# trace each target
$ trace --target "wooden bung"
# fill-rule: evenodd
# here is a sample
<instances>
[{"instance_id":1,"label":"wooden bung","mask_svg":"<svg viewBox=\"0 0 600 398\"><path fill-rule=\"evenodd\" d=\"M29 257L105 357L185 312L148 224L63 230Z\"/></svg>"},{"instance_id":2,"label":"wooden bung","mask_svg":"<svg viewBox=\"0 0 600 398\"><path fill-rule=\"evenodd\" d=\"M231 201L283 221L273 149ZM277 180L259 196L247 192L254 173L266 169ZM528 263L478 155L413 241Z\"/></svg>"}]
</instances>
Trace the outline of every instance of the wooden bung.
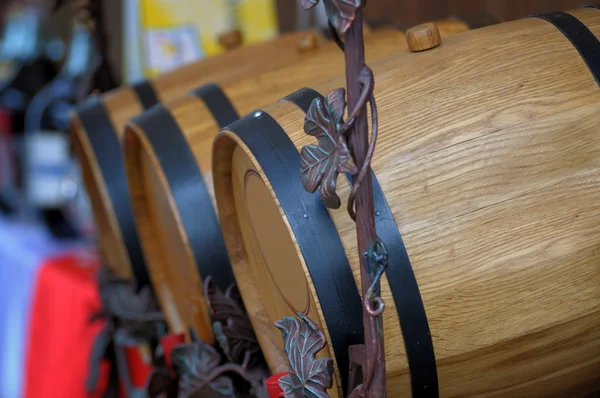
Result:
<instances>
[{"instance_id":1,"label":"wooden bung","mask_svg":"<svg viewBox=\"0 0 600 398\"><path fill-rule=\"evenodd\" d=\"M276 40L241 47L227 53L191 64L147 82L128 87L124 87L104 94L98 99L91 99L73 114L71 127L73 144L82 168L83 178L90 197L94 217L98 230L99 246L108 266L120 275L127 277L132 276L132 268L138 268L135 274L141 284L147 283L147 276L143 275L144 264L133 219L121 157L120 143L126 121L158 102L173 100L185 94L190 89L211 81L249 77L290 63L301 62L314 53L296 45L299 41L310 40L315 43L313 51L325 42L322 36L314 31L304 31L284 35Z\"/></svg>"},{"instance_id":2,"label":"wooden bung","mask_svg":"<svg viewBox=\"0 0 600 398\"><path fill-rule=\"evenodd\" d=\"M428 50L436 47L441 44L440 32L434 23L428 23L419 25L406 31L407 42L409 50L415 52Z\"/></svg>"},{"instance_id":3,"label":"wooden bung","mask_svg":"<svg viewBox=\"0 0 600 398\"><path fill-rule=\"evenodd\" d=\"M223 255L218 254L222 238L215 208L211 169L211 154L212 142L219 129L260 105L266 106L299 87L330 78L344 69L343 53L332 43L303 62L260 74L246 79L221 79L219 86L211 85L202 86L177 100L162 104L132 119L125 129L124 150L125 167L132 199L132 208L153 286L172 333L187 333L190 325L202 341L213 341L212 326L203 295L202 276L211 275L214 280L219 272L223 281L220 287L224 290L235 278L222 275L224 268L230 269L227 250L223 244ZM371 61L398 51L406 51L405 34L396 30L382 29L365 36L367 55ZM223 104L214 97L221 90L233 107L231 116L217 108ZM281 363L277 370L286 369L285 364ZM220 114L212 114L211 106Z\"/></svg>"},{"instance_id":4,"label":"wooden bung","mask_svg":"<svg viewBox=\"0 0 600 398\"><path fill-rule=\"evenodd\" d=\"M530 18L471 31L444 39L443 45L424 52L403 51L370 64L375 74L375 93L379 109L379 135L373 162L376 229L390 256L388 270L382 282L383 314L388 397L431 396L454 397L475 396L498 397L573 397L600 390L600 180L598 155L600 151L600 70L586 61L600 36L600 13L594 8L550 16L558 23L585 24L563 34L554 24L540 18ZM287 99L262 107L220 131L213 145L213 179L220 222L237 283L266 357L274 372L287 368L280 332L271 324L279 319L303 311L324 330L329 343L321 354L335 359L336 387L328 392L340 397L348 362L346 345L360 341L361 329L347 328L361 316L355 226L344 207L351 188L343 174L337 178L337 192L344 204L337 210L325 209L317 194L306 193L301 185L299 151L317 140L303 131L307 91ZM323 95L346 84L343 76L312 88ZM196 159L205 163L196 135L186 135Z\"/></svg>"}]
</instances>

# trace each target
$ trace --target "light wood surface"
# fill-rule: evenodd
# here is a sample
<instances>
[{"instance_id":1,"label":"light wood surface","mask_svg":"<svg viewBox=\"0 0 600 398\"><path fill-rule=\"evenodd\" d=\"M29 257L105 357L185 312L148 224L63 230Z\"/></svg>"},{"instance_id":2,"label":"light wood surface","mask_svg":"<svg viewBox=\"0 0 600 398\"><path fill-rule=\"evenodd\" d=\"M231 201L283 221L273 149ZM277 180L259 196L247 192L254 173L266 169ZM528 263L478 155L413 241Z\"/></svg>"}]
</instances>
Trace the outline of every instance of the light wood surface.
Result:
<instances>
[{"instance_id":1,"label":"light wood surface","mask_svg":"<svg viewBox=\"0 0 600 398\"><path fill-rule=\"evenodd\" d=\"M173 315L173 329L182 324L191 326L208 341L212 339L212 329L204 302L202 286L188 236L181 219L187 215L181 215L173 199L173 194L158 161L161 155L157 151L169 151L170 148L154 148L146 141L144 130L139 126L145 115L141 115L126 126L124 155L134 214L140 235L140 239L153 285L162 286L157 293L159 301L164 308L178 308L178 316ZM299 87L329 78L344 68L343 53L331 42L312 56L299 63L263 73L247 79L224 79L217 81L240 115L249 112L257 105L266 106ZM212 199L214 194L211 166L212 141L219 130L219 126L204 102L195 96L189 94L180 99L162 104L177 123L189 146ZM366 38L367 54L372 60L406 49L405 36L401 31L384 29L370 33ZM260 325L257 320L253 325L261 337L273 334L271 323ZM285 361L270 364L273 371L282 371L286 369ZM162 178L150 179L146 176L159 174ZM142 162L143 157L155 159L149 162ZM163 134L174 134L170 130ZM159 197L168 199L158 201ZM196 304L190 306L191 300Z\"/></svg>"},{"instance_id":2,"label":"light wood surface","mask_svg":"<svg viewBox=\"0 0 600 398\"><path fill-rule=\"evenodd\" d=\"M470 30L469 26L464 22L460 20L456 19L443 19L441 20L437 20L433 22L439 30L441 37L447 37L456 34L464 32ZM416 26L422 26L421 24ZM410 29L406 31L408 32Z\"/></svg>"},{"instance_id":3,"label":"light wood surface","mask_svg":"<svg viewBox=\"0 0 600 398\"><path fill-rule=\"evenodd\" d=\"M263 43L245 46L218 56L194 63L161 76L150 82L160 101L171 101L183 95L192 88L214 81L251 77L264 71L294 62L300 62L309 57L325 43L324 37L314 31L305 31L287 34L275 40ZM84 181L89 194L95 221L97 226L100 250L109 266L120 275L127 277L132 275L131 265L116 218L114 209L107 192L105 179L99 169L97 158L87 134L76 112L72 119L71 131L75 150L82 168ZM117 134L121 141L124 127L128 120L145 111L133 88L123 87L104 94L101 99L114 130L103 134ZM308 40L313 44L310 50L303 43Z\"/></svg>"},{"instance_id":4,"label":"light wood surface","mask_svg":"<svg viewBox=\"0 0 600 398\"><path fill-rule=\"evenodd\" d=\"M600 388L600 135L600 88L576 49L555 26L539 19L526 19L468 32L444 39L441 45L426 52L401 52L371 64L376 76L375 92L379 108L380 131L373 167L404 240L423 298L436 355L441 397L485 396L489 397L580 396ZM235 176L251 174L261 178L275 205L277 196L255 159L231 131L221 131L214 145L214 184L223 231L232 256L232 264L245 302L272 294L253 287L247 273L259 269L298 267L299 262L311 287L310 278L292 234L286 244L260 232L287 220L281 208L236 194ZM389 396L410 396L410 381L402 334L387 279L382 280L382 296L385 301L384 326ZM303 132L304 113L284 100L264 110L279 122L298 149L315 141ZM355 226L343 208L329 211L341 238L358 285L358 265ZM596 36L600 36L600 13L596 10L572 11ZM299 261L263 264L282 250L294 248ZM343 76L313 88L324 94L345 84ZM338 195L346 200L350 190L345 178L338 178ZM256 228L248 211L263 212L266 225ZM255 324L264 323L269 311L258 312ZM282 291L277 278L272 277L272 291ZM277 347L280 336L275 333L271 343L260 343ZM279 364L284 354L267 359ZM277 316L294 314L289 307ZM314 290L310 288L311 300L318 303ZM300 298L286 297L288 303ZM263 302L262 307L277 305Z\"/></svg>"}]
</instances>

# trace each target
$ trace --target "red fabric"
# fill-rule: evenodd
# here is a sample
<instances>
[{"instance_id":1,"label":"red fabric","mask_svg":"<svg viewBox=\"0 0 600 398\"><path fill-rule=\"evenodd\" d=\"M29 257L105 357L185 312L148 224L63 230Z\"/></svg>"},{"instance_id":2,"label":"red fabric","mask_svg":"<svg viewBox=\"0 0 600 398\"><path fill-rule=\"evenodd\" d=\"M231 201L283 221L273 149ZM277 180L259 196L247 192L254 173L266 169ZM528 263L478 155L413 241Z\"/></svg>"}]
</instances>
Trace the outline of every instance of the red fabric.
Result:
<instances>
[{"instance_id":1,"label":"red fabric","mask_svg":"<svg viewBox=\"0 0 600 398\"><path fill-rule=\"evenodd\" d=\"M284 372L277 374L273 375L266 379L266 385L267 389L270 398L279 398L284 396L281 388L278 383L280 378L284 376L289 374L289 372Z\"/></svg>"},{"instance_id":2,"label":"red fabric","mask_svg":"<svg viewBox=\"0 0 600 398\"><path fill-rule=\"evenodd\" d=\"M160 343L163 349L165 361L171 372L173 372L172 368L171 353L173 349L178 345L185 343L185 338L184 334L170 334L164 336L160 338Z\"/></svg>"},{"instance_id":3,"label":"red fabric","mask_svg":"<svg viewBox=\"0 0 600 398\"><path fill-rule=\"evenodd\" d=\"M96 391L92 394L87 395L88 398L101 398L103 393L105 392L108 387L109 378L110 374L110 366L111 366L109 361L103 360L101 364L100 376L98 384Z\"/></svg>"},{"instance_id":4,"label":"red fabric","mask_svg":"<svg viewBox=\"0 0 600 398\"><path fill-rule=\"evenodd\" d=\"M138 346L124 347L129 376L133 387L138 389L146 387L146 383L152 372L152 364L145 362L140 353L140 349Z\"/></svg>"},{"instance_id":5,"label":"red fabric","mask_svg":"<svg viewBox=\"0 0 600 398\"><path fill-rule=\"evenodd\" d=\"M71 254L57 257L46 261L40 271L33 300L28 341L24 387L25 398L77 398L100 397L105 388L109 369L107 363L102 366L102 376L96 394L87 394L85 384L88 374L90 355L94 340L103 326L102 322L89 322L90 317L101 308L101 301L96 282L96 275L99 265L98 259Z\"/></svg>"}]
</instances>

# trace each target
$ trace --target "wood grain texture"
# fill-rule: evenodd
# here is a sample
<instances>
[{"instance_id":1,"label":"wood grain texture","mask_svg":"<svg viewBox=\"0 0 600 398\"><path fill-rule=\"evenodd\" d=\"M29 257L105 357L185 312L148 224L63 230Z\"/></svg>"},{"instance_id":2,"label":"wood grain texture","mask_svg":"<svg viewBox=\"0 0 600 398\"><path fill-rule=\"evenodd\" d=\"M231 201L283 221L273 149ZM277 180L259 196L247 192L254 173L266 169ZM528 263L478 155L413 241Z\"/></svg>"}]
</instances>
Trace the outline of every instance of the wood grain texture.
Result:
<instances>
[{"instance_id":1,"label":"wood grain texture","mask_svg":"<svg viewBox=\"0 0 600 398\"><path fill-rule=\"evenodd\" d=\"M201 283L186 231L181 220L181 215L173 199L173 194L165 178L158 160L161 151L169 151L171 148L153 148L145 139L145 134L140 125L144 115L126 125L124 158L132 199L132 205L150 275L154 285L169 293L157 294L163 308L179 308L179 316L171 316L173 325L185 324L192 325L198 333L212 340L210 320L202 314L207 314ZM344 66L343 53L331 42L300 64L290 65L245 79L223 78L217 81L239 113L248 113L258 105L266 106L302 85L309 85L335 75ZM212 141L220 128L204 102L190 93L182 98L160 105L166 107L185 137L211 197L214 198L213 177L211 159ZM368 57L372 60L406 49L404 34L396 30L382 29L369 34L366 40ZM260 322L265 312L278 313L276 308L261 308L256 310L257 318L253 322L260 340L269 336L279 344L274 347L281 348L281 339L270 323ZM286 369L285 359L280 356L279 351L264 348L266 355L272 352L271 370L279 372ZM257 282L251 279L237 275L238 287L244 291L240 278L254 287ZM149 179L147 175L162 175L159 179ZM141 159L150 157L155 160L145 163ZM156 198L171 198L159 202ZM163 134L173 134L166 130Z\"/></svg>"},{"instance_id":2,"label":"wood grain texture","mask_svg":"<svg viewBox=\"0 0 600 398\"><path fill-rule=\"evenodd\" d=\"M577 51L557 28L539 19L526 19L468 32L445 39L439 47L419 53L402 52L371 64L376 76L375 94L379 104L380 132L373 167L403 237L418 282L427 313L437 361L441 396L525 397L530 396L580 396L600 388L600 195L599 154L600 89ZM382 296L387 304L384 313L388 392L389 396L410 396L410 382L402 334L388 282L382 281ZM227 209L227 247L246 242L234 213L248 204L226 195L229 188L225 164L231 165L231 140L234 134L226 130L219 134L214 146L214 174L218 209ZM298 149L315 140L303 132L304 113L288 102L281 102L265 109L284 129ZM344 208L330 211L359 285L355 226ZM572 11L598 37L600 33L600 13L596 10ZM249 168L234 173L254 172L261 176L267 188L271 187L251 153L247 155ZM313 88L324 94L345 84L343 76ZM338 179L339 197L347 198L350 190L345 178ZM237 250L240 264L253 260ZM260 242L263 253L269 242Z\"/></svg>"},{"instance_id":3,"label":"wood grain texture","mask_svg":"<svg viewBox=\"0 0 600 398\"><path fill-rule=\"evenodd\" d=\"M250 77L264 71L308 58L325 43L321 35L313 31L307 31L287 34L273 41L243 47L218 56L194 63L154 79L151 83L160 101L173 100L183 95L192 88L213 81ZM126 277L131 277L131 265L116 218L114 209L107 192L104 178L99 170L98 161L87 134L76 112L72 118L71 132L75 150L82 167L84 182L89 194L95 221L98 228L99 245L108 265L119 274ZM105 134L117 134L121 140L125 125L129 119L141 113L145 110L131 87L123 87L104 94L101 98L114 130ZM316 43L313 50L297 49L295 44L308 38Z\"/></svg>"}]
</instances>

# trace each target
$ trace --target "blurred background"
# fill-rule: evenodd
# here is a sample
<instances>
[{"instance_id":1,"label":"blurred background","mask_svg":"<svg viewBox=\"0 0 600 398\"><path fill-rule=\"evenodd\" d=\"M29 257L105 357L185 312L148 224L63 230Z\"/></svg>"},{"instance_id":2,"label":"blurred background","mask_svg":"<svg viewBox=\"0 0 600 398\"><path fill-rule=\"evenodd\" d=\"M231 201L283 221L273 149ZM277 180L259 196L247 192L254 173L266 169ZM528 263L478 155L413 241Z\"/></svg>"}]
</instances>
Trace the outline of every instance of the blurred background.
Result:
<instances>
[{"instance_id":1,"label":"blurred background","mask_svg":"<svg viewBox=\"0 0 600 398\"><path fill-rule=\"evenodd\" d=\"M301 10L295 0L2 0L0 4L0 361L0 398L14 398L27 395L25 384L33 385L40 380L27 378L27 348L31 341L29 326L35 296L42 286L40 274L49 264L66 263L90 270L96 269L95 251L96 231L77 162L72 153L69 132L69 116L74 107L89 96L151 78L189 63L215 56L244 44L256 43L277 37L281 33L312 27L327 29L323 9L318 8L309 13ZM444 19L509 21L535 13L574 9L587 3L583 0L367 0L366 21L374 25L390 25L405 29L423 22ZM78 378L71 373L68 383Z\"/></svg>"}]
</instances>

